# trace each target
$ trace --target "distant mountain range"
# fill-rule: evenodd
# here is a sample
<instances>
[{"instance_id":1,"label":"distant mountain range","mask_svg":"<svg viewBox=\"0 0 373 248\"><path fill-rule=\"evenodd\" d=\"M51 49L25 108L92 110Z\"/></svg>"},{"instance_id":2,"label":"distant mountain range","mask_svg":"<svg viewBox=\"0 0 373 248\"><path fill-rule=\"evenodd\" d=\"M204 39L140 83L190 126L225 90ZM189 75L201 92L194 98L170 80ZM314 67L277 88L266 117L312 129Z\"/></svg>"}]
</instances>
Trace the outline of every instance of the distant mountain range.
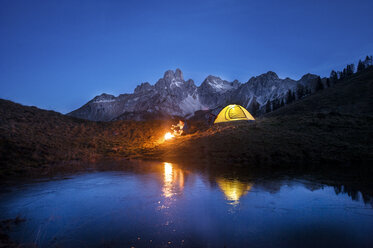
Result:
<instances>
[{"instance_id":1,"label":"distant mountain range","mask_svg":"<svg viewBox=\"0 0 373 248\"><path fill-rule=\"evenodd\" d=\"M116 97L105 93L95 97L87 103L78 109L68 113L69 116L96 121L108 121L122 119L142 120L143 119L160 119L172 116L178 116L186 118L192 117L196 111L203 110L211 110L216 112L228 104L233 103L242 105L250 112L257 116L265 112L265 106L268 101L273 101L277 99L286 101L286 95L289 90L295 93L299 87L307 89L311 92L315 91L318 75L308 74L304 75L300 80L294 80L289 78L281 79L275 73L270 71L266 73L250 79L245 83L241 83L235 79L232 83L215 76L208 76L198 88L192 79L184 80L182 72L179 68L174 71L170 70L165 72L163 78L160 78L153 86L147 82L138 85L132 94L122 94Z\"/></svg>"}]
</instances>

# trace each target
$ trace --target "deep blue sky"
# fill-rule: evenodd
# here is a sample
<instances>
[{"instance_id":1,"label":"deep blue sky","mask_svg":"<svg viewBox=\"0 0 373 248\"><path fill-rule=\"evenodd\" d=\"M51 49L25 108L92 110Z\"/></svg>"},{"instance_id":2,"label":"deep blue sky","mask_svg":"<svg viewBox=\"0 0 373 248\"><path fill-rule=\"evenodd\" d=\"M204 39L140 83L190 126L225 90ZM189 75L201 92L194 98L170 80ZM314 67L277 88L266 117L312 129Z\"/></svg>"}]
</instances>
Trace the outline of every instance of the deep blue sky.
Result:
<instances>
[{"instance_id":1,"label":"deep blue sky","mask_svg":"<svg viewBox=\"0 0 373 248\"><path fill-rule=\"evenodd\" d=\"M331 69L340 69L345 65L373 53L373 1L332 0L312 1L259 0L255 1L212 0L162 1L76 1L0 0L0 97L28 105L33 105L66 113L79 107L96 95L104 92L114 94L131 93L137 84L147 81L154 84L167 69L181 68L185 78L192 78L198 86L208 74L216 75L228 80L237 79L244 83L250 78L273 69L279 76L297 79L308 72L327 76Z\"/></svg>"}]
</instances>

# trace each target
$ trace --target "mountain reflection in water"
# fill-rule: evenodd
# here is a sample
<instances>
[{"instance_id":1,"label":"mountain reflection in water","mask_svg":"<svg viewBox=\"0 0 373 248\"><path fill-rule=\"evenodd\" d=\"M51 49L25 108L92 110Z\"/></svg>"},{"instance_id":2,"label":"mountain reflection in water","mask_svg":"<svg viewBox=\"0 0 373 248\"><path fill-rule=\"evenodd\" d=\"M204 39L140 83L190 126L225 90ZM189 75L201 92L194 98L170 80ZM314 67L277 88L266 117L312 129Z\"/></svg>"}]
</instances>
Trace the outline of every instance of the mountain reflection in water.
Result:
<instances>
[{"instance_id":1,"label":"mountain reflection in water","mask_svg":"<svg viewBox=\"0 0 373 248\"><path fill-rule=\"evenodd\" d=\"M159 163L139 161L123 164L118 171L106 171L73 175L67 180L36 181L4 187L0 194L0 219L10 219L19 216L27 220L10 232L11 238L23 244L34 244L40 247L223 247L342 247L372 247L373 213L371 188L361 188L355 183L346 184L328 179L326 184L316 176L298 177L286 175L256 174L248 171L204 169L193 169L167 162Z\"/></svg>"}]
</instances>

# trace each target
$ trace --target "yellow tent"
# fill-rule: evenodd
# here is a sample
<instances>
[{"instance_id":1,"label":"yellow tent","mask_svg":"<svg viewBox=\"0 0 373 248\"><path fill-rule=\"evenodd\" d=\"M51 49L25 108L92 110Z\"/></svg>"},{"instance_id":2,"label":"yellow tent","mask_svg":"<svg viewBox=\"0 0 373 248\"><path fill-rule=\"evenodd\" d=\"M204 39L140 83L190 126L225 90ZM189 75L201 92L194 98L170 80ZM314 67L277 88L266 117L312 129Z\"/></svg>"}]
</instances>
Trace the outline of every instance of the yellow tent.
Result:
<instances>
[{"instance_id":1,"label":"yellow tent","mask_svg":"<svg viewBox=\"0 0 373 248\"><path fill-rule=\"evenodd\" d=\"M233 104L231 104L222 109L215 120L214 123L227 122L231 121L248 120L255 120L253 116L243 107L239 105Z\"/></svg>"}]
</instances>

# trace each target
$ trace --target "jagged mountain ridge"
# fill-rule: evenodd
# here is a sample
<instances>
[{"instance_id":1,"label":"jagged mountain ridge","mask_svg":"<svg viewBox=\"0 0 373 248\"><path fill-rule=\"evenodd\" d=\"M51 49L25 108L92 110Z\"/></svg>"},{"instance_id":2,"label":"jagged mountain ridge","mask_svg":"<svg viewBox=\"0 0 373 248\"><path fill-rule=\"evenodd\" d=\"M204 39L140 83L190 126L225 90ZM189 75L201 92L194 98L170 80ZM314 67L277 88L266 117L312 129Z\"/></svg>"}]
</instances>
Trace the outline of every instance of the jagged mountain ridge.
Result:
<instances>
[{"instance_id":1,"label":"jagged mountain ridge","mask_svg":"<svg viewBox=\"0 0 373 248\"><path fill-rule=\"evenodd\" d=\"M234 103L239 104L247 108L251 113L256 107L255 112L262 113L267 102L276 99L284 99L288 90L295 91L300 84L313 90L318 75L306 74L298 81L288 78L284 79L280 79L276 73L270 71L264 74L252 78L245 83L241 83L237 80L230 82L211 75L206 78L198 88L192 79L184 80L183 75L180 69L176 69L175 71L169 70L165 72L163 78L161 78L153 85L146 82L137 86L132 94L122 94L116 97L105 93L97 96L80 108L69 113L68 115L84 119L96 121L108 121L120 119L132 119L137 120L153 118L162 118L173 116L189 117L199 110L216 110L230 103Z\"/></svg>"}]
</instances>

